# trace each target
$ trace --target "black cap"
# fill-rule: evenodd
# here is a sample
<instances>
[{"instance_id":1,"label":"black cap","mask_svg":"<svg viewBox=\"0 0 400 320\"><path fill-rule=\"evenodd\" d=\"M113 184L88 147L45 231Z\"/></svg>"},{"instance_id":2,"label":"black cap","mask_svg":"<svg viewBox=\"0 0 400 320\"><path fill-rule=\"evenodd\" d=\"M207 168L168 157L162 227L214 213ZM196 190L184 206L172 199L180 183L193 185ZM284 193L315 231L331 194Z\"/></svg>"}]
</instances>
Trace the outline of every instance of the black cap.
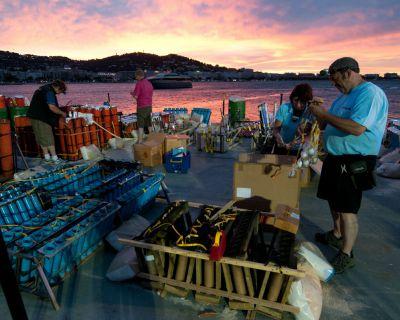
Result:
<instances>
[{"instance_id":1,"label":"black cap","mask_svg":"<svg viewBox=\"0 0 400 320\"><path fill-rule=\"evenodd\" d=\"M348 57L344 57L334 61L330 66L329 69L329 74L333 74L338 71L342 71L350 69L359 74L360 70L358 63L354 58Z\"/></svg>"}]
</instances>

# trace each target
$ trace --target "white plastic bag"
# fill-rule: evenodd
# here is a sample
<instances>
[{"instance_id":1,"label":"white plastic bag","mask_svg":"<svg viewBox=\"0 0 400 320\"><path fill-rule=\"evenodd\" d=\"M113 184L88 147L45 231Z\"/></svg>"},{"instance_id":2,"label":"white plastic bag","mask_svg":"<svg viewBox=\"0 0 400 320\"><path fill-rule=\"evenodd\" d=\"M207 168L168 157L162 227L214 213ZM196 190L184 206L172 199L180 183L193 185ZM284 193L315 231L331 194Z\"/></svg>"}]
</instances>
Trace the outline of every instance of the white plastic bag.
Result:
<instances>
[{"instance_id":1,"label":"white plastic bag","mask_svg":"<svg viewBox=\"0 0 400 320\"><path fill-rule=\"evenodd\" d=\"M108 140L108 143L112 149L120 149L124 147L124 140L121 138L112 138Z\"/></svg>"},{"instance_id":2,"label":"white plastic bag","mask_svg":"<svg viewBox=\"0 0 400 320\"><path fill-rule=\"evenodd\" d=\"M112 247L119 251L123 250L124 246L118 240L118 238L127 238L131 239L141 234L150 224L148 220L143 217L139 215L135 215L125 222L118 228L107 235L106 240Z\"/></svg>"},{"instance_id":3,"label":"white plastic bag","mask_svg":"<svg viewBox=\"0 0 400 320\"><path fill-rule=\"evenodd\" d=\"M322 253L319 248L310 242L303 241L298 244L297 254L301 256L312 266L320 280L327 282L332 279L335 273L334 269L330 263L326 259Z\"/></svg>"},{"instance_id":4,"label":"white plastic bag","mask_svg":"<svg viewBox=\"0 0 400 320\"><path fill-rule=\"evenodd\" d=\"M88 146L84 146L80 148L81 153L84 160L98 160L103 158L103 156L101 152L96 145L92 144Z\"/></svg>"},{"instance_id":5,"label":"white plastic bag","mask_svg":"<svg viewBox=\"0 0 400 320\"><path fill-rule=\"evenodd\" d=\"M391 152L386 154L379 159L378 162L379 164L388 163L398 163L400 160L400 148L397 148Z\"/></svg>"},{"instance_id":6,"label":"white plastic bag","mask_svg":"<svg viewBox=\"0 0 400 320\"><path fill-rule=\"evenodd\" d=\"M131 247L125 248L116 255L107 271L106 276L109 280L114 281L122 281L127 280L132 278L140 271L138 263L135 249Z\"/></svg>"},{"instance_id":7,"label":"white plastic bag","mask_svg":"<svg viewBox=\"0 0 400 320\"><path fill-rule=\"evenodd\" d=\"M298 307L301 311L295 315L296 320L318 320L320 317L322 309L322 289L321 284L317 276L306 272L306 277L298 279L292 282L288 298L288 302L290 305Z\"/></svg>"},{"instance_id":8,"label":"white plastic bag","mask_svg":"<svg viewBox=\"0 0 400 320\"><path fill-rule=\"evenodd\" d=\"M391 178L400 179L400 163L383 163L376 169L376 173L380 176Z\"/></svg>"}]
</instances>

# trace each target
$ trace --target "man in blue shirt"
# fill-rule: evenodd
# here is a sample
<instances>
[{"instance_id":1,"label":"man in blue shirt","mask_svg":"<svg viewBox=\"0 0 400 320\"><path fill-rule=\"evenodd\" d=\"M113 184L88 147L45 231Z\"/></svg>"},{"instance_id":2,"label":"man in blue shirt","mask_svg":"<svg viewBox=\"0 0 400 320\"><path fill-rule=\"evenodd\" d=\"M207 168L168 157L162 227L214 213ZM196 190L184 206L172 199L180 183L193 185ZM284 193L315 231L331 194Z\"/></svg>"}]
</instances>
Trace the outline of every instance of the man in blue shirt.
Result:
<instances>
[{"instance_id":1,"label":"man in blue shirt","mask_svg":"<svg viewBox=\"0 0 400 320\"><path fill-rule=\"evenodd\" d=\"M373 188L375 184L372 172L373 172L385 129L388 111L388 101L384 92L377 86L362 79L357 61L352 58L344 57L333 62L329 69L330 79L338 90L342 93L333 103L330 109L326 111L316 104L310 104L310 110L317 118L321 127L325 129L323 137L324 147L328 154L323 164L317 196L328 201L333 219L333 230L326 233L316 233L316 240L335 247L340 250L332 262L337 273L342 273L346 269L354 266L353 247L358 234L358 223L357 214L361 205L362 191Z\"/></svg>"}]
</instances>

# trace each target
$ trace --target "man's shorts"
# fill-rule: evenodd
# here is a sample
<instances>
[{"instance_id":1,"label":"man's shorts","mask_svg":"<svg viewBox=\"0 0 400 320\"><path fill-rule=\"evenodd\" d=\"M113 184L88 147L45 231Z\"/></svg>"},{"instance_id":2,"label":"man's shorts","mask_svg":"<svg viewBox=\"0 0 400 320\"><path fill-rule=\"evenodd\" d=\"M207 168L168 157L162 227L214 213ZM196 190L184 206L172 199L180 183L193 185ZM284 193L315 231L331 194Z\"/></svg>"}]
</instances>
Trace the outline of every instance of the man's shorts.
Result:
<instances>
[{"instance_id":1,"label":"man's shorts","mask_svg":"<svg viewBox=\"0 0 400 320\"><path fill-rule=\"evenodd\" d=\"M374 187L375 183L373 172L376 162L376 156L348 155L337 156L329 155L324 161L318 188L317 196L328 201L331 209L337 212L344 213L357 213L360 207L362 198L362 191L370 189ZM360 164L365 164L366 170L359 170Z\"/></svg>"},{"instance_id":2,"label":"man's shorts","mask_svg":"<svg viewBox=\"0 0 400 320\"><path fill-rule=\"evenodd\" d=\"M53 146L55 145L53 132L52 127L48 124L42 121L35 119L30 119L32 125L33 131L35 135L36 141L41 147L46 147Z\"/></svg>"},{"instance_id":3,"label":"man's shorts","mask_svg":"<svg viewBox=\"0 0 400 320\"><path fill-rule=\"evenodd\" d=\"M151 127L151 119L152 107L150 106L148 107L143 107L137 108L137 119L138 127L140 128Z\"/></svg>"}]
</instances>

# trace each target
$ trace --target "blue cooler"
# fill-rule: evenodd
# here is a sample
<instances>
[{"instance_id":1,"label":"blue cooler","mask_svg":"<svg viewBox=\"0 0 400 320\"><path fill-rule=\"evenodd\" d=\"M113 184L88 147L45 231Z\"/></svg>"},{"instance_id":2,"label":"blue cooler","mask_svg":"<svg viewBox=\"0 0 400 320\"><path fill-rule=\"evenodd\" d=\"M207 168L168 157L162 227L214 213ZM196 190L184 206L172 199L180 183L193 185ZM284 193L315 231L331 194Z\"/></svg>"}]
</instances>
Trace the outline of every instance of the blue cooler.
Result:
<instances>
[{"instance_id":1,"label":"blue cooler","mask_svg":"<svg viewBox=\"0 0 400 320\"><path fill-rule=\"evenodd\" d=\"M185 153L177 155L173 155L173 150L172 150L165 155L165 168L168 173L187 173L189 168L190 168L190 160L191 156L189 151L186 151Z\"/></svg>"}]
</instances>

